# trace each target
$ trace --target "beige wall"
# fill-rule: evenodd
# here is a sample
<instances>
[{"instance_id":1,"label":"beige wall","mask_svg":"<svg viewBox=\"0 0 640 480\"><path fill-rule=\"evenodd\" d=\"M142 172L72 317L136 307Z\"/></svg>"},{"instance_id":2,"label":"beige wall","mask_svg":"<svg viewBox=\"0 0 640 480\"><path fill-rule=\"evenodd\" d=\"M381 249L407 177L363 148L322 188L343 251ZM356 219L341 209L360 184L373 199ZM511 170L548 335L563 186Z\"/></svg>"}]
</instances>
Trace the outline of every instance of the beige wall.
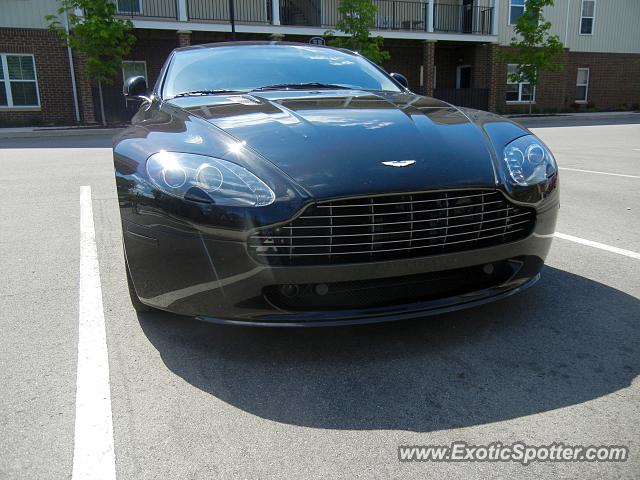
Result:
<instances>
[{"instance_id":1,"label":"beige wall","mask_svg":"<svg viewBox=\"0 0 640 480\"><path fill-rule=\"evenodd\" d=\"M640 0L596 0L595 26L593 35L579 35L579 29L582 0L555 0L555 5L545 9L545 18L553 24L552 34L558 35L560 39L571 51L588 52L640 53ZM509 16L509 0L501 0L499 26L499 42L506 46L514 35L513 27L507 25Z\"/></svg>"},{"instance_id":2,"label":"beige wall","mask_svg":"<svg viewBox=\"0 0 640 480\"><path fill-rule=\"evenodd\" d=\"M56 0L0 0L0 27L27 28L46 28L49 24L44 18L46 15L55 14L59 4Z\"/></svg>"}]
</instances>

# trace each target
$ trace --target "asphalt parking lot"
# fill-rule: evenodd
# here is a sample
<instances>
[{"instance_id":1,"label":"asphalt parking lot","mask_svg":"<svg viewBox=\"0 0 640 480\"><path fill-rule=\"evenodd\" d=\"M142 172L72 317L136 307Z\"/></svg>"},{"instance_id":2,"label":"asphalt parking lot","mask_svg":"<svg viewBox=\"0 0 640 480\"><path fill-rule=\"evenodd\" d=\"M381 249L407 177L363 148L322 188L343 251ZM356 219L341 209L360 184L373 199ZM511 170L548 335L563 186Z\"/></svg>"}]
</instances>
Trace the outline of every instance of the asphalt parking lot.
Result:
<instances>
[{"instance_id":1,"label":"asphalt parking lot","mask_svg":"<svg viewBox=\"0 0 640 480\"><path fill-rule=\"evenodd\" d=\"M81 186L89 186L109 363L100 367L110 381L110 410L116 475L118 479L303 478L637 478L640 466L640 121L631 118L572 125L569 120L536 124L535 132L553 149L561 169L562 202L556 238L540 283L522 294L478 308L421 320L369 326L322 329L253 329L216 326L162 313L136 315L128 299L109 139L103 136L0 140L0 479L71 479L75 439L84 438L76 420L76 395L84 387L77 381L79 317ZM397 445L446 445L455 440L478 444L521 442L532 444L627 445L631 456L625 463L418 463L399 463ZM105 465L88 463L100 478Z\"/></svg>"}]
</instances>

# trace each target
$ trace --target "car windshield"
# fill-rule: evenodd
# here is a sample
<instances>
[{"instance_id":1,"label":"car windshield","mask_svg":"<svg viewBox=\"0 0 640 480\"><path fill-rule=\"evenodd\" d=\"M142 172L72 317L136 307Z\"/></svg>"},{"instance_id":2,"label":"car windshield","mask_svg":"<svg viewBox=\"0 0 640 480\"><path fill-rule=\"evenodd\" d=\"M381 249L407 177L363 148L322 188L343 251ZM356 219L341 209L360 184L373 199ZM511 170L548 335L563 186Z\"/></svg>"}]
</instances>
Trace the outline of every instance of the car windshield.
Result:
<instances>
[{"instance_id":1,"label":"car windshield","mask_svg":"<svg viewBox=\"0 0 640 480\"><path fill-rule=\"evenodd\" d=\"M245 45L241 46L225 46L181 51L175 55L170 65L164 85L163 92L164 99L191 92L204 92L247 91L263 88L283 89L290 88L338 88L342 87L382 91L400 91L396 84L368 61L358 56L327 48L292 45Z\"/></svg>"}]
</instances>

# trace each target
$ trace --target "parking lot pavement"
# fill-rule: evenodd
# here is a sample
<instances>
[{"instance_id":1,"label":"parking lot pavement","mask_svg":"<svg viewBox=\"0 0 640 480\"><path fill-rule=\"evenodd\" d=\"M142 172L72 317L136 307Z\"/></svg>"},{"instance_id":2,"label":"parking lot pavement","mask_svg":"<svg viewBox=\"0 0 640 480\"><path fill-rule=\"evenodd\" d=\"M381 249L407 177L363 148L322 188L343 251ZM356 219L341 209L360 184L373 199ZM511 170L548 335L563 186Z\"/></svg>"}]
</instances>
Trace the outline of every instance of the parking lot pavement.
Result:
<instances>
[{"instance_id":1,"label":"parking lot pavement","mask_svg":"<svg viewBox=\"0 0 640 480\"><path fill-rule=\"evenodd\" d=\"M0 386L0 478L69 478L72 473L77 384L80 246L80 186L90 186L108 354L115 467L117 478L470 478L636 478L640 467L640 384L640 259L559 238L555 240L541 281L534 288L498 303L422 320L360 327L301 330L246 329L211 325L163 313L136 315L129 303L120 241L121 237L108 137L83 137L79 139L19 139L0 142ZM640 124L535 128L536 133L555 151L561 169L562 203L557 232L637 253L640 249L640 155ZM454 440L478 444L524 442L534 444L628 445L632 454L626 463L535 463L526 467L515 463L400 463L397 445L447 445Z\"/></svg>"}]
</instances>

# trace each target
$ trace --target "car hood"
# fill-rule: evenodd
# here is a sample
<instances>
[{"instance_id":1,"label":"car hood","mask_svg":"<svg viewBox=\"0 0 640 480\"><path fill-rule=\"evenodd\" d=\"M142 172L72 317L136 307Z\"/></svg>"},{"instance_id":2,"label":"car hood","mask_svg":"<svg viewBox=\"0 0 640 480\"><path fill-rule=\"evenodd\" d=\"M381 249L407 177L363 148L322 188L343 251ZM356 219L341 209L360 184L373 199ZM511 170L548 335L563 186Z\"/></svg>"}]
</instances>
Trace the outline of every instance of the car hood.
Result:
<instances>
[{"instance_id":1,"label":"car hood","mask_svg":"<svg viewBox=\"0 0 640 480\"><path fill-rule=\"evenodd\" d=\"M267 92L248 95L208 96L173 99L170 103L214 125L272 163L317 198L448 188L493 187L496 182L489 142L483 132L459 110L441 101L408 93L380 94L354 90Z\"/></svg>"}]
</instances>

